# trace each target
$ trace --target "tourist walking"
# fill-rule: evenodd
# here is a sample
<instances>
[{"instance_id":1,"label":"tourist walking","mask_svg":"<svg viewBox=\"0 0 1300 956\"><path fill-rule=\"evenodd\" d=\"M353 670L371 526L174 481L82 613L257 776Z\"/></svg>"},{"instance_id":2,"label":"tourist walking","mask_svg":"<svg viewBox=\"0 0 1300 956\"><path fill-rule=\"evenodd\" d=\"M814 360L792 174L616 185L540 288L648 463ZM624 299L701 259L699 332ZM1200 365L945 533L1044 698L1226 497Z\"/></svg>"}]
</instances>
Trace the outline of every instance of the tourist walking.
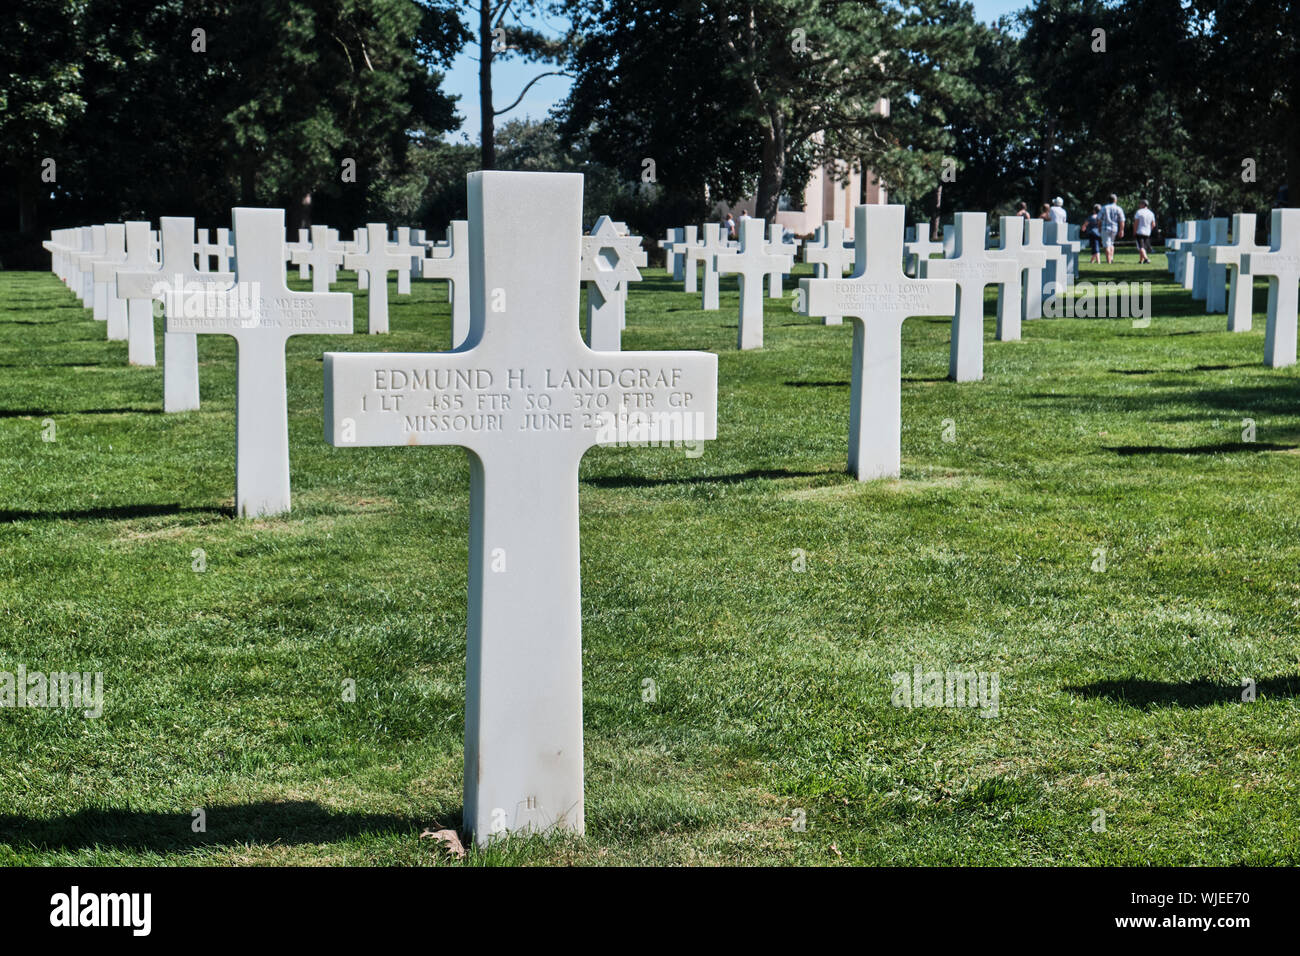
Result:
<instances>
[{"instance_id":1,"label":"tourist walking","mask_svg":"<svg viewBox=\"0 0 1300 956\"><path fill-rule=\"evenodd\" d=\"M1100 204L1095 204L1092 213L1085 222L1081 237L1089 241L1091 252L1090 263L1100 263L1099 253L1101 246L1101 222L1100 218L1101 208Z\"/></svg>"},{"instance_id":2,"label":"tourist walking","mask_svg":"<svg viewBox=\"0 0 1300 956\"><path fill-rule=\"evenodd\" d=\"M1147 200L1141 199L1133 216L1134 230L1140 263L1150 264L1150 259L1152 235L1155 219L1154 213L1149 209Z\"/></svg>"},{"instance_id":3,"label":"tourist walking","mask_svg":"<svg viewBox=\"0 0 1300 956\"><path fill-rule=\"evenodd\" d=\"M1125 214L1118 204L1116 195L1111 193L1108 197L1108 202L1100 211L1101 227L1101 243L1106 256L1106 264L1112 264L1114 256L1114 243L1117 238L1122 239L1124 235Z\"/></svg>"}]
</instances>

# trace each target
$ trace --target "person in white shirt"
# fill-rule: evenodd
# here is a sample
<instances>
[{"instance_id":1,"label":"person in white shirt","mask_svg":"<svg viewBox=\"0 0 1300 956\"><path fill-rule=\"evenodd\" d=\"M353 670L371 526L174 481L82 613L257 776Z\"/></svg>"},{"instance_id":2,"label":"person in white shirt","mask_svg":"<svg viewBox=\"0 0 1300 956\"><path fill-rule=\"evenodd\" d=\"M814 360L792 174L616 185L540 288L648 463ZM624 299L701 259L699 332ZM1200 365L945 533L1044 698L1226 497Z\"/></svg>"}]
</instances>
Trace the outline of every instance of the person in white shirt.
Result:
<instances>
[{"instance_id":1,"label":"person in white shirt","mask_svg":"<svg viewBox=\"0 0 1300 956\"><path fill-rule=\"evenodd\" d=\"M1139 208L1134 212L1134 231L1136 239L1140 263L1150 264L1151 238L1155 220L1155 216L1149 208L1146 199L1141 199L1138 204Z\"/></svg>"},{"instance_id":2,"label":"person in white shirt","mask_svg":"<svg viewBox=\"0 0 1300 956\"><path fill-rule=\"evenodd\" d=\"M1049 214L1051 218L1050 221L1064 224L1068 222L1067 214L1063 204L1063 198L1058 196L1052 200Z\"/></svg>"},{"instance_id":3,"label":"person in white shirt","mask_svg":"<svg viewBox=\"0 0 1300 956\"><path fill-rule=\"evenodd\" d=\"M1116 194L1110 194L1106 205L1102 207L1100 215L1101 235L1102 246L1106 256L1107 264L1112 264L1114 256L1114 242L1117 238L1122 239L1124 235L1125 215L1122 209L1117 205L1117 198Z\"/></svg>"}]
</instances>

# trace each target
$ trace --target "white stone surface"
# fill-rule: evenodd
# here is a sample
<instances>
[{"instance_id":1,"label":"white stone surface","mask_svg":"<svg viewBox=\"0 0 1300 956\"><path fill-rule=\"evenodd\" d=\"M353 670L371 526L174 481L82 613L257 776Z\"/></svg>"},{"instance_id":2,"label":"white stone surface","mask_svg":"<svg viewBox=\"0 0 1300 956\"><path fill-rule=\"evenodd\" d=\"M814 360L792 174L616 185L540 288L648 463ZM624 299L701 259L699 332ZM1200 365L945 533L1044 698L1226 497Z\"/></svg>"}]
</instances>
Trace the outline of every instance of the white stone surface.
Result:
<instances>
[{"instance_id":1,"label":"white stone surface","mask_svg":"<svg viewBox=\"0 0 1300 956\"><path fill-rule=\"evenodd\" d=\"M1073 276L1070 265L1071 259L1081 249L1082 243L1069 238L1069 224L1061 222L1045 222L1043 232L1043 242L1046 247L1058 246L1058 253L1055 257L1049 256L1044 267L1044 289L1043 294L1045 298L1052 294L1070 294L1073 286Z\"/></svg>"},{"instance_id":2,"label":"white stone surface","mask_svg":"<svg viewBox=\"0 0 1300 956\"><path fill-rule=\"evenodd\" d=\"M415 244L411 238L411 231L409 227L396 227L396 242L389 245L389 251L403 256L407 259L407 263L397 270L397 293L403 295L409 295L411 291L412 263L418 254L422 255L423 249Z\"/></svg>"},{"instance_id":3,"label":"white stone surface","mask_svg":"<svg viewBox=\"0 0 1300 956\"><path fill-rule=\"evenodd\" d=\"M985 213L956 213L955 218L954 254L952 258L927 260L920 263L921 278L954 280L957 289L951 336L949 377L956 382L980 381L983 376L984 287L991 284L1002 286L1020 281L1020 267L1017 261L1002 256L985 248L986 217Z\"/></svg>"},{"instance_id":4,"label":"white stone surface","mask_svg":"<svg viewBox=\"0 0 1300 956\"><path fill-rule=\"evenodd\" d=\"M800 244L800 240L787 233L785 227L779 223L768 223L768 241L767 250L770 255L790 255L792 264L797 256ZM768 298L784 299L783 279L787 273L780 270L775 270L768 274Z\"/></svg>"},{"instance_id":5,"label":"white stone surface","mask_svg":"<svg viewBox=\"0 0 1300 956\"><path fill-rule=\"evenodd\" d=\"M698 352L595 352L581 343L574 320L578 310L582 177L576 174L480 172L470 174L471 332L465 349L449 353L327 354L325 360L325 424L328 441L337 446L459 445L469 449L471 468L464 823L480 845L510 833L584 830L578 464L592 445L615 440L620 423L636 422L627 440L647 439L646 421L665 428L672 414L690 425L689 441L716 437L717 356Z\"/></svg>"},{"instance_id":6,"label":"white stone surface","mask_svg":"<svg viewBox=\"0 0 1300 956\"><path fill-rule=\"evenodd\" d=\"M80 297L84 306L92 309L92 316L100 321L106 321L106 298L99 309L94 309L96 300L93 263L104 255L106 247L105 225L94 225L89 228L89 246L77 258L81 289Z\"/></svg>"},{"instance_id":7,"label":"white stone surface","mask_svg":"<svg viewBox=\"0 0 1300 956\"><path fill-rule=\"evenodd\" d=\"M430 256L421 261L421 275L427 279L439 278L448 280L451 306L451 340L453 349L460 348L468 338L470 325L470 297L468 289L470 259L468 222L464 220L454 220L449 223L447 245L435 247Z\"/></svg>"},{"instance_id":8,"label":"white stone surface","mask_svg":"<svg viewBox=\"0 0 1300 956\"><path fill-rule=\"evenodd\" d=\"M715 268L719 275L735 274L739 277L740 299L738 322L738 349L745 350L762 348L764 331L764 278L773 271L784 271L793 267L793 253L769 252L765 235L766 227L764 220L751 217L741 220L740 249L715 253Z\"/></svg>"},{"instance_id":9,"label":"white stone surface","mask_svg":"<svg viewBox=\"0 0 1300 956\"><path fill-rule=\"evenodd\" d=\"M684 292L693 294L698 292L698 263L702 260L691 257L690 250L700 245L702 241L698 237L698 226L690 225L683 227L683 240L680 252L684 279Z\"/></svg>"},{"instance_id":10,"label":"white stone surface","mask_svg":"<svg viewBox=\"0 0 1300 956\"><path fill-rule=\"evenodd\" d=\"M126 301L117 297L115 291L116 269L126 262L125 225L119 223L105 225L105 251L92 264L94 283L94 305L96 318L103 317L106 322L107 340L126 341L128 336L128 317Z\"/></svg>"},{"instance_id":11,"label":"white stone surface","mask_svg":"<svg viewBox=\"0 0 1300 956\"><path fill-rule=\"evenodd\" d=\"M198 272L207 273L211 271L211 261L207 251L212 245L209 229L195 229L194 248Z\"/></svg>"},{"instance_id":12,"label":"white stone surface","mask_svg":"<svg viewBox=\"0 0 1300 956\"><path fill-rule=\"evenodd\" d=\"M124 265L116 269L113 284L110 290L112 297L126 303L128 322L128 361L131 365L156 366L156 354L151 296L119 297L122 275L132 275L146 270L150 277L158 276L159 264L154 260L150 221L128 221L125 225L127 255Z\"/></svg>"},{"instance_id":13,"label":"white stone surface","mask_svg":"<svg viewBox=\"0 0 1300 956\"><path fill-rule=\"evenodd\" d=\"M818 231L816 241L807 243L804 248L804 261L815 266L817 276L825 278L841 278L854 264L855 251L845 247L843 226L837 221L825 221ZM824 325L838 325L843 323L843 316L834 313L822 314Z\"/></svg>"},{"instance_id":14,"label":"white stone surface","mask_svg":"<svg viewBox=\"0 0 1300 956\"><path fill-rule=\"evenodd\" d=\"M1044 240L1044 228L1046 223L1039 219L1029 219L1024 222L1024 239L1023 246L1027 251L1040 252L1044 257L1044 264L1041 268L1032 264L1026 267L1022 287L1022 317L1026 320L1042 318L1042 305L1045 286L1046 263L1060 257L1060 249L1054 246L1049 247Z\"/></svg>"},{"instance_id":15,"label":"white stone surface","mask_svg":"<svg viewBox=\"0 0 1300 956\"><path fill-rule=\"evenodd\" d=\"M286 242L286 254L289 261L298 265L298 275L300 280L308 280L311 276L311 266L306 257L311 250L310 229L299 229L297 242Z\"/></svg>"},{"instance_id":16,"label":"white stone surface","mask_svg":"<svg viewBox=\"0 0 1300 956\"><path fill-rule=\"evenodd\" d=\"M943 253L943 243L934 241L930 237L930 223L926 220L918 220L913 228L913 238L905 244L905 255L907 262L906 273L915 276L919 268L919 260L928 259L936 253Z\"/></svg>"},{"instance_id":17,"label":"white stone surface","mask_svg":"<svg viewBox=\"0 0 1300 956\"><path fill-rule=\"evenodd\" d=\"M1197 272L1196 288L1193 294L1194 298L1205 301L1207 314L1227 312L1226 284L1227 278L1225 266L1216 264L1211 254L1212 248L1227 244L1229 222L1227 218L1213 218L1205 222L1207 228L1193 248Z\"/></svg>"},{"instance_id":18,"label":"white stone surface","mask_svg":"<svg viewBox=\"0 0 1300 956\"><path fill-rule=\"evenodd\" d=\"M1265 342L1265 364L1277 368L1297 364L1297 313L1300 302L1300 208L1272 209L1269 252L1252 253L1242 256L1242 270L1253 276L1268 276L1269 290Z\"/></svg>"},{"instance_id":19,"label":"white stone surface","mask_svg":"<svg viewBox=\"0 0 1300 956\"><path fill-rule=\"evenodd\" d=\"M232 211L236 254L236 286L229 294L198 297L197 301L186 301L184 309L167 309L167 332L226 334L235 338L237 345L236 475L236 507L239 517L281 514L290 510L290 485L285 343L292 334L352 334L353 326L351 294L294 292L287 289L284 267L284 210L237 208Z\"/></svg>"},{"instance_id":20,"label":"white stone surface","mask_svg":"<svg viewBox=\"0 0 1300 956\"><path fill-rule=\"evenodd\" d=\"M1253 319L1253 277L1242 269L1242 260L1244 256L1269 252L1268 247L1258 245L1255 241L1256 227L1256 214L1235 214L1232 219L1232 243L1214 246L1210 251L1211 262L1226 269L1229 276L1229 286L1227 298L1228 321L1227 330L1231 332L1251 331Z\"/></svg>"},{"instance_id":21,"label":"white stone surface","mask_svg":"<svg viewBox=\"0 0 1300 956\"><path fill-rule=\"evenodd\" d=\"M1200 241L1205 230L1204 221L1200 220L1192 220L1187 223L1186 237L1179 245L1181 262L1180 271L1180 280L1184 289L1192 293L1195 299L1196 273L1196 260L1194 254L1195 245Z\"/></svg>"},{"instance_id":22,"label":"white stone surface","mask_svg":"<svg viewBox=\"0 0 1300 956\"><path fill-rule=\"evenodd\" d=\"M595 351L621 351L621 331L625 324L625 307L628 283L642 278L639 268L647 265L647 256L641 245L641 237L621 233L609 217L603 216L595 222L591 235L583 237L581 245L580 279L587 285L586 310L586 346Z\"/></svg>"},{"instance_id":23,"label":"white stone surface","mask_svg":"<svg viewBox=\"0 0 1300 956\"><path fill-rule=\"evenodd\" d=\"M684 261L685 227L676 227L667 229L665 239L658 242L658 247L665 251L666 268L671 274L674 281L683 281L685 273Z\"/></svg>"},{"instance_id":24,"label":"white stone surface","mask_svg":"<svg viewBox=\"0 0 1300 956\"><path fill-rule=\"evenodd\" d=\"M344 268L357 270L359 283L362 272L369 276L368 289L368 330L370 334L380 334L389 332L387 272L401 272L409 268L409 253L397 253L389 250L387 242L387 225L383 223L368 223L366 230L366 251L344 255Z\"/></svg>"},{"instance_id":25,"label":"white stone surface","mask_svg":"<svg viewBox=\"0 0 1300 956\"><path fill-rule=\"evenodd\" d=\"M854 210L860 269L850 278L802 279L800 285L810 315L834 313L853 319L853 332L848 469L861 481L899 476L901 463L901 333L903 321L910 316L951 314L956 308L956 285L953 281L906 277L901 267L905 207L898 205L862 205Z\"/></svg>"}]
</instances>

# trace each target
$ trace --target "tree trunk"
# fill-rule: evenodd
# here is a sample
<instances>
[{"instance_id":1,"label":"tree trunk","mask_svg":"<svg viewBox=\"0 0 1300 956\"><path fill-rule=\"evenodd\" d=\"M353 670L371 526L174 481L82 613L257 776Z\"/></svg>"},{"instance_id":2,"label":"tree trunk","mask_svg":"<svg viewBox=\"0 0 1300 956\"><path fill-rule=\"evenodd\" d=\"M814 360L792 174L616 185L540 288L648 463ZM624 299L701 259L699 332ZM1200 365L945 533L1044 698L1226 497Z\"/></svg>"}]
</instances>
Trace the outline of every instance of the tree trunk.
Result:
<instances>
[{"instance_id":1,"label":"tree trunk","mask_svg":"<svg viewBox=\"0 0 1300 956\"><path fill-rule=\"evenodd\" d=\"M764 132L762 151L762 167L756 200L754 216L769 222L774 220L778 209L786 162L786 143L783 118L774 110L769 112L769 122Z\"/></svg>"},{"instance_id":2,"label":"tree trunk","mask_svg":"<svg viewBox=\"0 0 1300 956\"><path fill-rule=\"evenodd\" d=\"M309 190L303 193L300 201L298 221L298 228L303 229L309 229L312 224L312 192Z\"/></svg>"},{"instance_id":3,"label":"tree trunk","mask_svg":"<svg viewBox=\"0 0 1300 956\"><path fill-rule=\"evenodd\" d=\"M936 187L933 211L930 222L930 241L937 241L941 236L942 210L942 197L943 187L942 182Z\"/></svg>"},{"instance_id":4,"label":"tree trunk","mask_svg":"<svg viewBox=\"0 0 1300 956\"><path fill-rule=\"evenodd\" d=\"M491 75L493 54L492 41L491 5L490 0L480 0L479 6L480 20L480 58L479 81L481 154L480 168L491 171L495 167L494 116L492 101L492 84Z\"/></svg>"}]
</instances>

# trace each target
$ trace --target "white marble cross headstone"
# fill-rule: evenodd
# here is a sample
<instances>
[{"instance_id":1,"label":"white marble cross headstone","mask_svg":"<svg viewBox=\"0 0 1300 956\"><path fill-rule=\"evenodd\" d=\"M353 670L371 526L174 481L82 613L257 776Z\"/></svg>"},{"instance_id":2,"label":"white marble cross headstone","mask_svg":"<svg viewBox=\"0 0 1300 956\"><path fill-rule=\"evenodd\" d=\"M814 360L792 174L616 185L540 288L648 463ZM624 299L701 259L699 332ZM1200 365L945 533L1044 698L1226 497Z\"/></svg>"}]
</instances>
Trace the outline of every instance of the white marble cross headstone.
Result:
<instances>
[{"instance_id":1,"label":"white marble cross headstone","mask_svg":"<svg viewBox=\"0 0 1300 956\"><path fill-rule=\"evenodd\" d=\"M818 231L819 243L810 242L804 246L804 262L817 266L817 274L825 278L836 279L840 278L854 266L855 251L845 247L842 225L837 221L825 221ZM843 318L840 314L822 313L824 325L842 325Z\"/></svg>"},{"instance_id":2,"label":"white marble cross headstone","mask_svg":"<svg viewBox=\"0 0 1300 956\"><path fill-rule=\"evenodd\" d=\"M367 230L353 230L352 241L342 244L344 256L365 254L370 249ZM364 270L356 270L357 289L364 291L368 290L370 277L368 272Z\"/></svg>"},{"instance_id":3,"label":"white marble cross headstone","mask_svg":"<svg viewBox=\"0 0 1300 956\"><path fill-rule=\"evenodd\" d=\"M167 332L209 333L233 335L237 344L236 459L236 511L242 518L278 514L290 510L290 485L285 343L290 336L300 334L352 334L353 326L351 294L294 292L288 289L283 265L284 211L280 209L237 208L232 211L236 256L236 287L230 294L200 296L197 303L187 301L181 309L167 308Z\"/></svg>"},{"instance_id":4,"label":"white marble cross headstone","mask_svg":"<svg viewBox=\"0 0 1300 956\"><path fill-rule=\"evenodd\" d=\"M1044 240L1045 221L1036 218L1025 220L1023 248L1028 251L1041 252L1045 263L1041 266L1030 264L1025 269L1022 290L1023 305L1022 315L1025 320L1041 318L1043 297L1046 286L1046 263L1061 259L1061 250L1055 245L1049 246Z\"/></svg>"},{"instance_id":5,"label":"white marble cross headstone","mask_svg":"<svg viewBox=\"0 0 1300 956\"><path fill-rule=\"evenodd\" d=\"M1043 236L1045 245L1058 247L1058 256L1049 257L1044 268L1044 295L1072 295L1073 284L1070 260L1082 247L1082 242L1069 239L1069 224L1060 222L1045 222Z\"/></svg>"},{"instance_id":6,"label":"white marble cross headstone","mask_svg":"<svg viewBox=\"0 0 1300 956\"><path fill-rule=\"evenodd\" d=\"M161 243L160 264L136 270L119 269L117 276L117 295L130 300L145 298L163 301L164 307L172 310L183 309L189 295L200 295L208 291L223 293L232 286L235 277L230 273L199 273L196 268L194 219L180 217L162 217L160 221ZM164 331L164 412L194 411L199 408L199 386L196 336L192 333Z\"/></svg>"},{"instance_id":7,"label":"white marble cross headstone","mask_svg":"<svg viewBox=\"0 0 1300 956\"><path fill-rule=\"evenodd\" d=\"M1011 259L1016 262L1021 275L1031 268L1041 269L1046 262L1047 254L1045 250L1029 248L1025 244L1024 220L1017 216L1003 216L1000 222L1000 244L997 250L989 252L990 257ZM1024 285L1020 277L1015 281L998 284L996 336L997 341L1017 341L1021 339L1021 324L1024 310L1023 305Z\"/></svg>"},{"instance_id":8,"label":"white marble cross headstone","mask_svg":"<svg viewBox=\"0 0 1300 956\"><path fill-rule=\"evenodd\" d=\"M328 226L312 225L309 233L310 239L291 252L289 258L292 263L299 265L301 277L303 270L310 268L313 292L320 293L330 292L330 278L335 268L343 263L344 254L330 239Z\"/></svg>"},{"instance_id":9,"label":"white marble cross headstone","mask_svg":"<svg viewBox=\"0 0 1300 956\"><path fill-rule=\"evenodd\" d=\"M1226 245L1228 237L1228 219L1220 217L1207 220L1205 232L1198 234L1198 241L1193 248L1197 273L1192 298L1206 302L1206 314L1225 312L1227 307L1226 296L1226 267L1215 263L1209 252L1216 246Z\"/></svg>"},{"instance_id":10,"label":"white marble cross headstone","mask_svg":"<svg viewBox=\"0 0 1300 956\"><path fill-rule=\"evenodd\" d=\"M858 270L851 278L802 279L800 284L809 314L835 313L853 319L853 333L848 468L861 481L899 476L901 464L901 329L907 317L952 313L956 305L956 286L953 281L906 277L901 268L905 207L900 205L862 205L854 209Z\"/></svg>"},{"instance_id":11,"label":"white marble cross headstone","mask_svg":"<svg viewBox=\"0 0 1300 956\"><path fill-rule=\"evenodd\" d=\"M942 241L944 258L953 258L956 254L956 229L955 225L944 225L942 231Z\"/></svg>"},{"instance_id":12,"label":"white marble cross headstone","mask_svg":"<svg viewBox=\"0 0 1300 956\"><path fill-rule=\"evenodd\" d=\"M290 262L298 265L299 275L299 280L308 280L311 275L309 262L305 258L306 254L310 252L311 248L310 234L308 229L298 229L298 242L286 242L286 254Z\"/></svg>"},{"instance_id":13,"label":"white marble cross headstone","mask_svg":"<svg viewBox=\"0 0 1300 956\"><path fill-rule=\"evenodd\" d=\"M406 264L397 270L397 292L401 295L409 295L411 291L410 281L412 272L411 263L418 252L421 256L423 252L422 247L416 246L411 239L411 229L407 227L396 227L396 242L388 245L389 252L403 255L407 260Z\"/></svg>"},{"instance_id":14,"label":"white marble cross headstone","mask_svg":"<svg viewBox=\"0 0 1300 956\"><path fill-rule=\"evenodd\" d=\"M77 258L81 284L80 298L84 306L94 309L96 298L93 264L96 260L103 257L106 249L106 225L94 225L89 228L89 245ZM102 306L92 312L93 317L101 321L105 321L106 298Z\"/></svg>"},{"instance_id":15,"label":"white marble cross headstone","mask_svg":"<svg viewBox=\"0 0 1300 956\"><path fill-rule=\"evenodd\" d=\"M621 331L625 323L625 306L628 282L641 280L639 269L647 264L647 256L641 245L641 237L621 235L609 217L602 216L596 222L590 235L582 237L580 279L587 284L586 314L587 322L586 344L590 349L598 351L619 351L621 347Z\"/></svg>"},{"instance_id":16,"label":"white marble cross headstone","mask_svg":"<svg viewBox=\"0 0 1300 956\"><path fill-rule=\"evenodd\" d=\"M1164 250L1167 271L1176 276L1176 263L1178 258L1177 253L1178 244L1184 236L1185 223L1177 222L1174 236L1165 235Z\"/></svg>"},{"instance_id":17,"label":"white marble cross headstone","mask_svg":"<svg viewBox=\"0 0 1300 956\"><path fill-rule=\"evenodd\" d=\"M1242 256L1242 270L1252 276L1267 276L1269 280L1268 306L1265 341L1265 362L1269 367L1278 368L1297 364L1297 315L1300 302L1300 208L1272 209L1269 252L1248 254Z\"/></svg>"},{"instance_id":18,"label":"white marble cross headstone","mask_svg":"<svg viewBox=\"0 0 1300 956\"><path fill-rule=\"evenodd\" d=\"M1184 289L1193 293L1194 298L1197 279L1196 259L1194 253L1195 245L1202 241L1206 227L1203 220L1192 220L1187 223L1186 236L1179 244L1179 249L1181 262L1179 278Z\"/></svg>"},{"instance_id":19,"label":"white marble cross headstone","mask_svg":"<svg viewBox=\"0 0 1300 956\"><path fill-rule=\"evenodd\" d=\"M986 217L985 213L956 213L955 222L954 258L926 260L920 263L921 278L955 280L957 291L951 336L949 377L958 382L977 381L983 379L984 288L991 284L1003 285L1019 282L1021 268L1018 262L985 249Z\"/></svg>"},{"instance_id":20,"label":"white marble cross headstone","mask_svg":"<svg viewBox=\"0 0 1300 956\"><path fill-rule=\"evenodd\" d=\"M779 223L768 223L767 253L774 255L789 255L792 267L800 246L800 240L787 234L785 227ZM768 276L768 298L784 299L783 281L786 272L775 268Z\"/></svg>"},{"instance_id":21,"label":"white marble cross headstone","mask_svg":"<svg viewBox=\"0 0 1300 956\"><path fill-rule=\"evenodd\" d=\"M125 224L127 255L124 264L116 268L114 282L110 290L112 297L126 303L128 330L127 336L129 365L154 366L156 362L152 296L148 294L121 295L123 278L144 273L152 278L158 276L159 264L154 260L150 221L130 221ZM130 292L129 277L127 284Z\"/></svg>"},{"instance_id":22,"label":"white marble cross headstone","mask_svg":"<svg viewBox=\"0 0 1300 956\"><path fill-rule=\"evenodd\" d=\"M685 227L675 227L667 229L665 239L658 242L658 247L665 251L666 261L666 267L671 274L674 281L683 281L685 272L684 263Z\"/></svg>"},{"instance_id":23,"label":"white marble cross headstone","mask_svg":"<svg viewBox=\"0 0 1300 956\"><path fill-rule=\"evenodd\" d=\"M124 224L119 223L105 225L105 248L103 254L92 263L94 283L94 318L105 320L107 340L124 341L128 338L128 318L126 302L115 295L113 291L116 269L127 261Z\"/></svg>"},{"instance_id":24,"label":"white marble cross headstone","mask_svg":"<svg viewBox=\"0 0 1300 956\"><path fill-rule=\"evenodd\" d=\"M583 177L576 174L484 171L469 174L471 334L465 348L449 353L328 353L325 358L325 428L334 446L460 445L470 452L471 471L464 800L464 822L480 846L505 833L584 829L578 467L584 452L635 421L635 441L654 440L649 431L673 420L689 422L690 440L712 439L716 432L717 356L699 352L596 352L585 347L577 333Z\"/></svg>"},{"instance_id":25,"label":"white marble cross headstone","mask_svg":"<svg viewBox=\"0 0 1300 956\"><path fill-rule=\"evenodd\" d=\"M446 247L436 246L429 256L421 260L421 274L425 279L440 278L448 280L451 305L451 341L453 349L459 348L468 339L470 323L470 299L468 287L470 262L469 228L467 220L452 220L448 228L448 242Z\"/></svg>"},{"instance_id":26,"label":"white marble cross headstone","mask_svg":"<svg viewBox=\"0 0 1300 956\"><path fill-rule=\"evenodd\" d=\"M717 253L731 248L722 230L721 223L704 223L701 228L702 238L699 244L688 246L685 254L686 258L685 267L688 278L694 271L698 262L703 262L702 309L707 312L719 309L719 282L715 258Z\"/></svg>"},{"instance_id":27,"label":"white marble cross headstone","mask_svg":"<svg viewBox=\"0 0 1300 956\"><path fill-rule=\"evenodd\" d=\"M388 314L387 273L391 271L402 272L409 266L409 252L394 252L389 250L387 243L387 225L382 223L368 223L366 230L366 251L344 255L344 268L357 270L359 278L363 270L369 277L368 294L368 331L372 334L389 332Z\"/></svg>"},{"instance_id":28,"label":"white marble cross headstone","mask_svg":"<svg viewBox=\"0 0 1300 956\"><path fill-rule=\"evenodd\" d=\"M735 274L739 276L740 302L738 325L738 348L742 350L763 348L764 294L763 279L774 270L786 271L793 267L793 253L770 252L765 236L765 221L750 216L741 222L741 244L739 249L715 253L715 268L719 274Z\"/></svg>"},{"instance_id":29,"label":"white marble cross headstone","mask_svg":"<svg viewBox=\"0 0 1300 956\"><path fill-rule=\"evenodd\" d=\"M1232 243L1214 246L1210 251L1211 263L1226 268L1229 274L1229 284L1227 308L1228 312L1227 330L1231 332L1249 331L1252 327L1253 315L1253 277L1241 267L1244 256L1268 252L1269 248L1255 243L1256 214L1234 214L1232 222Z\"/></svg>"},{"instance_id":30,"label":"white marble cross headstone","mask_svg":"<svg viewBox=\"0 0 1300 956\"><path fill-rule=\"evenodd\" d=\"M913 238L905 243L905 252L907 259L907 272L915 276L919 269L919 260L928 259L936 252L943 253L943 243L933 241L930 237L930 223L926 220L918 220L914 227Z\"/></svg>"},{"instance_id":31,"label":"white marble cross headstone","mask_svg":"<svg viewBox=\"0 0 1300 956\"><path fill-rule=\"evenodd\" d=\"M701 241L697 238L698 226L691 225L683 227L683 237L680 252L683 273L684 291L688 293L698 293L698 259L691 258L690 250L699 245Z\"/></svg>"}]
</instances>

